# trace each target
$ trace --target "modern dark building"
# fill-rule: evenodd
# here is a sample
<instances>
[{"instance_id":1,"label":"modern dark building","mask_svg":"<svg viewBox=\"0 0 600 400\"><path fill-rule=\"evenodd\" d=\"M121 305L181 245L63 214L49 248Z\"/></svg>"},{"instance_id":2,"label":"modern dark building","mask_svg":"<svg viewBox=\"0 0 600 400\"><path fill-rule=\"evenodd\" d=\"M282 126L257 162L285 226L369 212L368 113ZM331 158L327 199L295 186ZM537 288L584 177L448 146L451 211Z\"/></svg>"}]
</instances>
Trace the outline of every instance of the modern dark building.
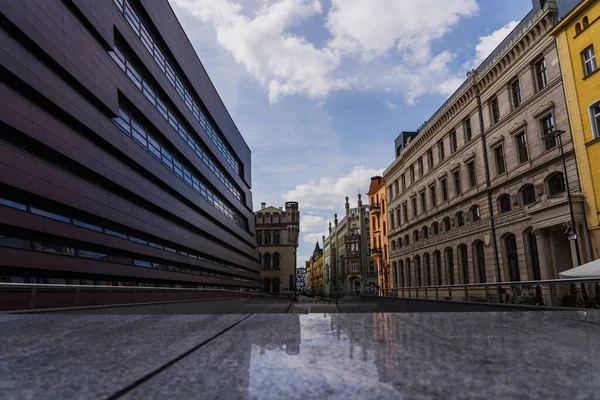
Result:
<instances>
[{"instance_id":1,"label":"modern dark building","mask_svg":"<svg viewBox=\"0 0 600 400\"><path fill-rule=\"evenodd\" d=\"M395 145L396 152L395 157L398 158L408 143L417 136L418 132L402 131L394 141Z\"/></svg>"},{"instance_id":2,"label":"modern dark building","mask_svg":"<svg viewBox=\"0 0 600 400\"><path fill-rule=\"evenodd\" d=\"M13 0L0 2L0 281L8 282L72 283L213 287L250 290L261 288L251 192L251 152L229 114L167 1L163 0L35 0Z\"/></svg>"}]
</instances>

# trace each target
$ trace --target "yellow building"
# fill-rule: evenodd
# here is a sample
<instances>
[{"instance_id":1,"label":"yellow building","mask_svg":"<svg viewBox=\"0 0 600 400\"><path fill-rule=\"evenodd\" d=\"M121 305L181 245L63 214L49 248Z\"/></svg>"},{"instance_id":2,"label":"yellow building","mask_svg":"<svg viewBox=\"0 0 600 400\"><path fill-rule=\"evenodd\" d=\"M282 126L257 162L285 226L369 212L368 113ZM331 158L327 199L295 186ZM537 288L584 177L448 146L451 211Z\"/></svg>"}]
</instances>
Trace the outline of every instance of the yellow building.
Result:
<instances>
[{"instance_id":1,"label":"yellow building","mask_svg":"<svg viewBox=\"0 0 600 400\"><path fill-rule=\"evenodd\" d=\"M556 37L562 71L571 127L582 190L585 197L585 213L591 238L591 244L584 232L579 232L584 248L596 259L600 258L600 80L599 63L595 53L600 50L600 0L583 0L549 32Z\"/></svg>"},{"instance_id":2,"label":"yellow building","mask_svg":"<svg viewBox=\"0 0 600 400\"><path fill-rule=\"evenodd\" d=\"M371 177L371 181L368 193L369 199L370 221L371 226L370 233L370 241L371 257L375 260L378 274L378 286L381 288L391 288L388 239L388 219L386 209L386 188L384 179L380 176Z\"/></svg>"},{"instance_id":3,"label":"yellow building","mask_svg":"<svg viewBox=\"0 0 600 400\"><path fill-rule=\"evenodd\" d=\"M319 296L323 296L323 251L320 247L318 241L317 242L313 254L307 262L306 260L307 275L310 275L310 290L314 295Z\"/></svg>"}]
</instances>

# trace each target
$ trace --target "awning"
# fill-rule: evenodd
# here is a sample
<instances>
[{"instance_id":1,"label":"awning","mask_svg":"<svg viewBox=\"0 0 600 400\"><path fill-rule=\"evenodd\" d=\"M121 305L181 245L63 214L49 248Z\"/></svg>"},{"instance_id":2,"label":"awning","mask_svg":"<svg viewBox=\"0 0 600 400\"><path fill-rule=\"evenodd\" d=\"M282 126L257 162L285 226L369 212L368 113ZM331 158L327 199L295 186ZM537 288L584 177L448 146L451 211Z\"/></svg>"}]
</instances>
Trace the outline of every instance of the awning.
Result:
<instances>
[{"instance_id":1,"label":"awning","mask_svg":"<svg viewBox=\"0 0 600 400\"><path fill-rule=\"evenodd\" d=\"M568 270L559 273L560 278L600 278L600 259L588 263Z\"/></svg>"}]
</instances>

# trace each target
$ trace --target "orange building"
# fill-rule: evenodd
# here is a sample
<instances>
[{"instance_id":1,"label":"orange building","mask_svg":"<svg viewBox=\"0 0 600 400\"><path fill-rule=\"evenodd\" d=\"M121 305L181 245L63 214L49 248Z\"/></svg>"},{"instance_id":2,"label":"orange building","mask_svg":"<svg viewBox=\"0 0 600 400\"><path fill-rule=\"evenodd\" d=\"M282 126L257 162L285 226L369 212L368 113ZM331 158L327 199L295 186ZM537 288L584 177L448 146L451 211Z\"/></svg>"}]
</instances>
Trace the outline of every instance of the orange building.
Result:
<instances>
[{"instance_id":1,"label":"orange building","mask_svg":"<svg viewBox=\"0 0 600 400\"><path fill-rule=\"evenodd\" d=\"M371 257L375 260L378 274L378 284L380 288L391 288L389 259L388 232L388 221L386 209L386 188L384 179L380 176L375 176L371 178L370 188L368 192L369 200L370 222L371 227L370 232L370 239Z\"/></svg>"}]
</instances>

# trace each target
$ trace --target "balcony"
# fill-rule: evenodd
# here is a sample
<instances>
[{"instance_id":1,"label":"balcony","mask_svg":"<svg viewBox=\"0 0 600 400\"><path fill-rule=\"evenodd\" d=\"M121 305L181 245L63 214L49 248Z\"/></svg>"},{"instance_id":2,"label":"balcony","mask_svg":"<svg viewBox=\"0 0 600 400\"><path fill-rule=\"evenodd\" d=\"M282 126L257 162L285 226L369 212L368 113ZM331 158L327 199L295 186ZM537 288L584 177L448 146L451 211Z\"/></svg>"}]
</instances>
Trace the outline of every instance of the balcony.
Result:
<instances>
[{"instance_id":1,"label":"balcony","mask_svg":"<svg viewBox=\"0 0 600 400\"><path fill-rule=\"evenodd\" d=\"M370 254L373 256L382 255L382 249L380 248L372 248Z\"/></svg>"},{"instance_id":2,"label":"balcony","mask_svg":"<svg viewBox=\"0 0 600 400\"><path fill-rule=\"evenodd\" d=\"M369 206L370 214L375 215L379 215L381 212L381 208L379 204L377 203L373 203Z\"/></svg>"}]
</instances>

